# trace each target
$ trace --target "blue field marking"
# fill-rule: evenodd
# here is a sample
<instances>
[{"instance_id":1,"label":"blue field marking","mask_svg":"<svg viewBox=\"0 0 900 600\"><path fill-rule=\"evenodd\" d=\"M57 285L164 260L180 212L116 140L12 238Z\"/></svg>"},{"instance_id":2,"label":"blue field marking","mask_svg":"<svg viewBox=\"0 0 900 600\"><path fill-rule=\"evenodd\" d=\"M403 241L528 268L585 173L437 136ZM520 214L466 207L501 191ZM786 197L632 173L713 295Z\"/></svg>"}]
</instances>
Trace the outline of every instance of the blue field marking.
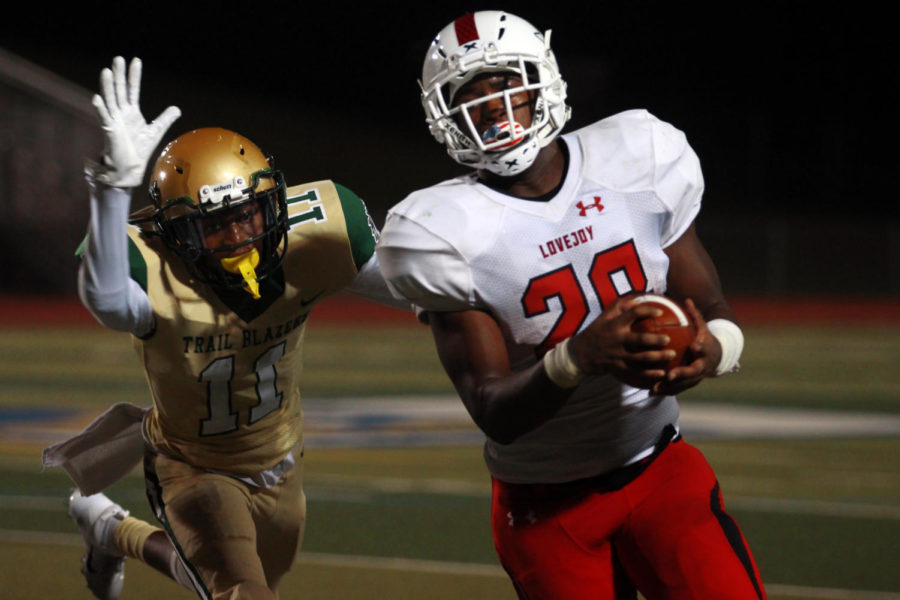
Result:
<instances>
[{"instance_id":1,"label":"blue field marking","mask_svg":"<svg viewBox=\"0 0 900 600\"><path fill-rule=\"evenodd\" d=\"M312 447L411 447L457 445L481 445L484 441L484 436L473 423L459 400L448 396L403 396L405 397L343 398L324 399L312 398L304 399L305 443Z\"/></svg>"},{"instance_id":2,"label":"blue field marking","mask_svg":"<svg viewBox=\"0 0 900 600\"><path fill-rule=\"evenodd\" d=\"M0 406L0 441L4 444L25 444L34 445L39 447L46 446L69 437L68 432L80 423L79 418L83 411L76 408L8 406Z\"/></svg>"},{"instance_id":3,"label":"blue field marking","mask_svg":"<svg viewBox=\"0 0 900 600\"><path fill-rule=\"evenodd\" d=\"M305 444L311 447L408 447L479 445L484 442L484 434L475 426L460 400L452 395L436 396L349 397L341 398L304 398ZM797 439L881 436L900 436L900 415L893 414L689 403L681 403L680 427L685 436L694 441L725 439ZM32 443L46 446L76 434L102 411L70 408L7 407L0 407L0 440L7 443Z\"/></svg>"},{"instance_id":4,"label":"blue field marking","mask_svg":"<svg viewBox=\"0 0 900 600\"><path fill-rule=\"evenodd\" d=\"M48 423L68 418L78 412L78 409L68 408L45 408L14 406L0 406L0 426L17 423Z\"/></svg>"}]
</instances>

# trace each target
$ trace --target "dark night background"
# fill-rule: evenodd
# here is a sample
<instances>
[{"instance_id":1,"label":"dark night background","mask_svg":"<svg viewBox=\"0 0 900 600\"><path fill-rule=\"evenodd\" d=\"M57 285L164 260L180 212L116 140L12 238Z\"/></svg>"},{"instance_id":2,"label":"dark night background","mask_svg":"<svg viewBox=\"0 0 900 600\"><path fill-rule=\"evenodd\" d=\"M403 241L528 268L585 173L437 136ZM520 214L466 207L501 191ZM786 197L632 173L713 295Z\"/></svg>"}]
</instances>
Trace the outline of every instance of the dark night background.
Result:
<instances>
[{"instance_id":1,"label":"dark night background","mask_svg":"<svg viewBox=\"0 0 900 600\"><path fill-rule=\"evenodd\" d=\"M194 127L216 125L241 131L273 155L291 183L331 177L365 197L379 225L387 208L411 191L461 171L426 131L416 83L428 43L440 28L465 11L502 7L553 33L552 44L568 86L573 118L568 131L627 108L644 108L684 130L700 157L707 182L701 233L727 261L749 251L776 256L779 244L798 247L800 264L821 263L813 279L828 278L829 265L842 258L833 248L872 243L872 252L886 255L887 286L856 290L897 294L900 239L896 203L888 194L888 178L896 169L891 145L895 104L888 91L897 72L887 17L859 4L828 9L827 3L719 3L714 6L641 1L574 3L548 1L486 6L468 3L379 3L352 9L341 3L190 3L131 6L83 3L60 9L36 6L28 19L0 23L0 47L51 71L94 93L100 71L117 54L144 59L142 98L145 116L152 118L170 103L184 111L167 138ZM798 291L770 279L745 280L737 286L748 291ZM722 244L714 239L720 223L763 245L749 250L729 233ZM807 222L820 228L806 237L828 238L825 251L812 251L804 233ZM870 223L878 226L877 243L869 240ZM812 285L807 291L842 292ZM782 239L778 227L790 229L791 237ZM81 157L72 156L72 168L78 170ZM773 277L796 279L790 271Z\"/></svg>"}]
</instances>

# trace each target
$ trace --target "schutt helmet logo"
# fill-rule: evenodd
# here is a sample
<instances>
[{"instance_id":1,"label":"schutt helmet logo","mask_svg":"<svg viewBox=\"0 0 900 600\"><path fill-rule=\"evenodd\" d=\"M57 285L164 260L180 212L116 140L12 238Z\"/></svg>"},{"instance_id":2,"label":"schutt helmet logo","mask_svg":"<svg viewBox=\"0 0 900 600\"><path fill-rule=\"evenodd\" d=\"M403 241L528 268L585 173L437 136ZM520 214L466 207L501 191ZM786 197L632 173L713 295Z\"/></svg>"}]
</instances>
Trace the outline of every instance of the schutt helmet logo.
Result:
<instances>
[{"instance_id":1,"label":"schutt helmet logo","mask_svg":"<svg viewBox=\"0 0 900 600\"><path fill-rule=\"evenodd\" d=\"M585 218L587 210L592 208L596 208L598 212L602 211L604 207L601 203L601 197L595 196L592 204L585 205L581 200L576 205L579 210L579 215Z\"/></svg>"}]
</instances>

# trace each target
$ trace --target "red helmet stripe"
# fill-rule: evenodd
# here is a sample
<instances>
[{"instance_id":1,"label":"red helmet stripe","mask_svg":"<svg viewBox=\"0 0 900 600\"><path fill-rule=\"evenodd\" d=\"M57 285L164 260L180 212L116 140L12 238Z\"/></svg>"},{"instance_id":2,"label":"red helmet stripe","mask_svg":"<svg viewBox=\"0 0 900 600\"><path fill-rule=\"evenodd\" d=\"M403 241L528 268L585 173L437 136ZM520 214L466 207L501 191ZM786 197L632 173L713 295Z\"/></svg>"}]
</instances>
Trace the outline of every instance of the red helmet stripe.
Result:
<instances>
[{"instance_id":1,"label":"red helmet stripe","mask_svg":"<svg viewBox=\"0 0 900 600\"><path fill-rule=\"evenodd\" d=\"M461 45L471 41L479 39L479 36L475 22L474 14L467 14L455 20L454 25L458 43Z\"/></svg>"}]
</instances>

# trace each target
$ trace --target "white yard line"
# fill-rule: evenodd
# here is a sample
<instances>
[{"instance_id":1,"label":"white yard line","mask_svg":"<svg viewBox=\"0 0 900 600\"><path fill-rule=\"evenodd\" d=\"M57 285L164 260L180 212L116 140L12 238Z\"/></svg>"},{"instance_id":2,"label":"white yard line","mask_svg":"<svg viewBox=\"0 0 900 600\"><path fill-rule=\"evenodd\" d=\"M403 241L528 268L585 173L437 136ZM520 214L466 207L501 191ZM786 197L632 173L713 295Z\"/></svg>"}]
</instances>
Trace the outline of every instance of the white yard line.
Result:
<instances>
[{"instance_id":1,"label":"white yard line","mask_svg":"<svg viewBox=\"0 0 900 600\"><path fill-rule=\"evenodd\" d=\"M494 577L506 577L506 573L500 566L488 564L468 563L388 557L381 557L331 554L308 552L301 552L297 562L304 564L399 571L477 576Z\"/></svg>"},{"instance_id":2,"label":"white yard line","mask_svg":"<svg viewBox=\"0 0 900 600\"><path fill-rule=\"evenodd\" d=\"M751 512L761 512L803 515L811 515L848 518L862 518L888 520L900 520L900 506L894 505L878 505L857 503L794 499L738 496L729 496L726 500L727 508Z\"/></svg>"},{"instance_id":3,"label":"white yard line","mask_svg":"<svg viewBox=\"0 0 900 600\"><path fill-rule=\"evenodd\" d=\"M888 436L900 435L900 416L887 413L870 413L791 408L782 408L681 402L679 422L682 429L688 439L709 438L755 438L770 439L793 438L797 439L877 435Z\"/></svg>"},{"instance_id":4,"label":"white yard line","mask_svg":"<svg viewBox=\"0 0 900 600\"><path fill-rule=\"evenodd\" d=\"M680 426L689 438L726 438L733 437L752 438L817 437L869 435L900 435L900 416L895 414L702 403L680 402ZM416 423L439 424L449 429L434 432L439 436L454 433L461 438L466 433L477 433L461 402L454 396L345 398L327 399L308 398L303 401L310 442L314 444L318 440L324 443L331 437L349 433L398 436L414 434Z\"/></svg>"},{"instance_id":5,"label":"white yard line","mask_svg":"<svg viewBox=\"0 0 900 600\"><path fill-rule=\"evenodd\" d=\"M425 480L375 477L333 476L319 476L307 477L307 494L311 501L332 501L354 503L366 503L374 500L375 494L422 494L445 495L478 498L488 498L491 492L486 485L454 480ZM846 518L859 518L883 520L900 520L900 506L884 504L870 504L813 500L739 496L728 496L727 508L741 511L801 515L813 515ZM0 495L0 509L58 512L65 510L65 498L61 496L32 496Z\"/></svg>"}]
</instances>

